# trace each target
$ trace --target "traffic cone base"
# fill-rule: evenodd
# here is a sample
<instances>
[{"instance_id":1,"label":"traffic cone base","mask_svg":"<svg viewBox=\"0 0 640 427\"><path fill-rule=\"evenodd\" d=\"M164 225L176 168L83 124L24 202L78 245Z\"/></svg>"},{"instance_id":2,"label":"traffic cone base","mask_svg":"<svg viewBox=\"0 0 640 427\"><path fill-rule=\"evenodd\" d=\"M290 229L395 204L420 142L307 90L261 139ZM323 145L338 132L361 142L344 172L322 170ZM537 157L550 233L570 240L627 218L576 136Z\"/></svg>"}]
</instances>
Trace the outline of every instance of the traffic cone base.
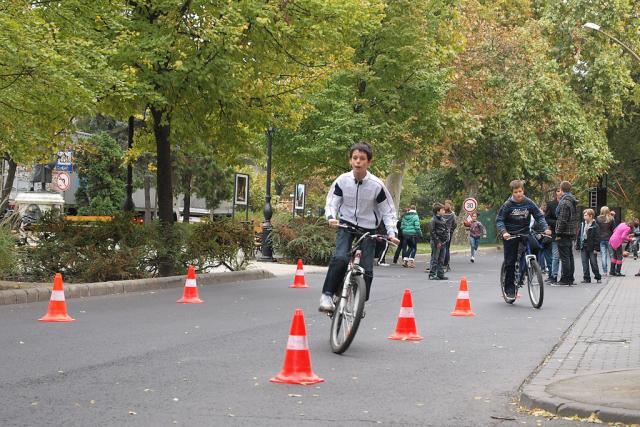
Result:
<instances>
[{"instance_id":1,"label":"traffic cone base","mask_svg":"<svg viewBox=\"0 0 640 427\"><path fill-rule=\"evenodd\" d=\"M471 309L468 289L466 277L462 277L460 283L460 287L457 298L456 303L454 310L450 315L453 316L467 316L465 317L476 316Z\"/></svg>"},{"instance_id":2,"label":"traffic cone base","mask_svg":"<svg viewBox=\"0 0 640 427\"><path fill-rule=\"evenodd\" d=\"M60 273L56 273L49 303L47 314L38 320L42 322L71 322L75 320L68 315L63 287L62 275Z\"/></svg>"},{"instance_id":3,"label":"traffic cone base","mask_svg":"<svg viewBox=\"0 0 640 427\"><path fill-rule=\"evenodd\" d=\"M285 358L282 371L277 375L270 379L271 382L278 383L309 385L325 381L313 373L311 366L310 352L309 352L303 313L301 309L296 309L294 315L287 344Z\"/></svg>"},{"instance_id":4,"label":"traffic cone base","mask_svg":"<svg viewBox=\"0 0 640 427\"><path fill-rule=\"evenodd\" d=\"M395 332L387 338L393 340L414 341L418 341L424 338L417 333L415 318L413 310L411 293L409 289L405 289L403 296L402 305L398 316L398 320Z\"/></svg>"},{"instance_id":5,"label":"traffic cone base","mask_svg":"<svg viewBox=\"0 0 640 427\"><path fill-rule=\"evenodd\" d=\"M303 264L301 259L298 259L297 263L297 267L295 275L293 284L288 287L292 288L307 288L309 287L304 278Z\"/></svg>"},{"instance_id":6,"label":"traffic cone base","mask_svg":"<svg viewBox=\"0 0 640 427\"><path fill-rule=\"evenodd\" d=\"M176 302L182 304L202 304L203 302L199 297L196 279L195 270L193 266L189 266L187 277L184 288L183 296Z\"/></svg>"}]
</instances>

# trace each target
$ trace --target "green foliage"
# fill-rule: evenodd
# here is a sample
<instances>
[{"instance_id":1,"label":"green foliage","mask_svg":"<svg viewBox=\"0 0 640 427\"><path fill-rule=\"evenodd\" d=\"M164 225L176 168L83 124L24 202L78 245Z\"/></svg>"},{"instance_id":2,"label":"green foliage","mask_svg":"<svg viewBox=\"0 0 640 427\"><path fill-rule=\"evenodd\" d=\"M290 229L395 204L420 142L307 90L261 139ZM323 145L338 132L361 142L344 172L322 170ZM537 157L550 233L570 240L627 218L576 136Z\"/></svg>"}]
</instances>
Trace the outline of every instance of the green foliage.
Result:
<instances>
[{"instance_id":1,"label":"green foliage","mask_svg":"<svg viewBox=\"0 0 640 427\"><path fill-rule=\"evenodd\" d=\"M36 227L35 238L37 245L23 247L19 255L21 270L16 273L22 280L47 281L57 272L61 272L69 282L89 282L143 278L157 275L161 257L170 254L175 263L176 271L185 271L187 266L193 264L200 271L206 271L223 263L235 269L241 269L245 267L249 257L253 250L253 231L225 220L194 225L181 224L174 227L174 234L167 239L158 223L142 225L132 221L132 217L124 214L117 215L111 222L79 223L66 221L57 213L52 211L47 213ZM166 245L168 239L172 244Z\"/></svg>"},{"instance_id":2,"label":"green foliage","mask_svg":"<svg viewBox=\"0 0 640 427\"><path fill-rule=\"evenodd\" d=\"M79 206L79 213L83 215L113 215L122 210L125 195L126 173L122 163L124 153L118 142L105 133L101 133L86 140L80 141L75 145L76 161L76 169L78 173L80 184L76 194L76 199Z\"/></svg>"},{"instance_id":3,"label":"green foliage","mask_svg":"<svg viewBox=\"0 0 640 427\"><path fill-rule=\"evenodd\" d=\"M11 275L14 271L16 267L16 240L12 234L7 224L0 224L0 277Z\"/></svg>"},{"instance_id":4,"label":"green foliage","mask_svg":"<svg viewBox=\"0 0 640 427\"><path fill-rule=\"evenodd\" d=\"M304 219L298 217L287 222L276 225L272 233L274 251L289 260L294 261L301 257L304 263L315 265L328 265L329 261L335 250L335 244L336 234L335 230L328 227L324 219Z\"/></svg>"}]
</instances>

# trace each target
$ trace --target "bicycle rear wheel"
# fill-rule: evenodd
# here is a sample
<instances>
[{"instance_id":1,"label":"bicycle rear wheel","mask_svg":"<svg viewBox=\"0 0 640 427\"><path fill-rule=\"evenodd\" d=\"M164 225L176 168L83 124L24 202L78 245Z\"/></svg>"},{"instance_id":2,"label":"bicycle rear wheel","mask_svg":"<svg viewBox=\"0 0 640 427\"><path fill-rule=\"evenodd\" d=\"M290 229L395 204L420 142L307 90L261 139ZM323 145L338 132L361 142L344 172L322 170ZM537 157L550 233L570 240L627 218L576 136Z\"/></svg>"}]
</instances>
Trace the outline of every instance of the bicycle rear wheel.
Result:
<instances>
[{"instance_id":1,"label":"bicycle rear wheel","mask_svg":"<svg viewBox=\"0 0 640 427\"><path fill-rule=\"evenodd\" d=\"M543 280L542 273L540 266L536 260L531 260L530 265L528 269L527 278L528 292L532 306L537 309L541 307L543 302L544 292L544 284Z\"/></svg>"},{"instance_id":2,"label":"bicycle rear wheel","mask_svg":"<svg viewBox=\"0 0 640 427\"><path fill-rule=\"evenodd\" d=\"M364 309L366 294L366 286L362 275L353 275L349 272L344 284L346 288L346 298L340 298L334 313L331 328L330 342L333 353L340 354L346 351L355 337Z\"/></svg>"},{"instance_id":3,"label":"bicycle rear wheel","mask_svg":"<svg viewBox=\"0 0 640 427\"><path fill-rule=\"evenodd\" d=\"M505 289L506 273L506 269L504 261L502 264L501 271L500 280L501 290L504 301L508 304L513 304L515 301L515 299L509 298L506 293Z\"/></svg>"}]
</instances>

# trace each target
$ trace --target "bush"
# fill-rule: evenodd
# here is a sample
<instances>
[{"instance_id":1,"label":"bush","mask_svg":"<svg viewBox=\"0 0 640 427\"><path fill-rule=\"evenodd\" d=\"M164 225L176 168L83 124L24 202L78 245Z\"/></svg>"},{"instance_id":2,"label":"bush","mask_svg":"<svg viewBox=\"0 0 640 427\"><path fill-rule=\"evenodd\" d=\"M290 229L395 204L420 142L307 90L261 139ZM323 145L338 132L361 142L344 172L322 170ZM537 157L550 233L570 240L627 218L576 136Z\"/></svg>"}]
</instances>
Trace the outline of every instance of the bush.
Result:
<instances>
[{"instance_id":1,"label":"bush","mask_svg":"<svg viewBox=\"0 0 640 427\"><path fill-rule=\"evenodd\" d=\"M317 265L328 265L335 249L336 231L328 227L324 219L297 218L291 219L285 224L275 226L272 235L274 250L279 254L285 258L293 261L300 258L306 263Z\"/></svg>"},{"instance_id":2,"label":"bush","mask_svg":"<svg viewBox=\"0 0 640 427\"><path fill-rule=\"evenodd\" d=\"M12 234L8 225L0 224L0 277L10 276L14 272L16 265L15 266L16 258L16 240Z\"/></svg>"},{"instance_id":3,"label":"bush","mask_svg":"<svg viewBox=\"0 0 640 427\"><path fill-rule=\"evenodd\" d=\"M142 225L133 221L131 215L119 214L109 222L85 223L68 222L54 211L46 214L36 226L34 234L37 245L23 247L20 254L21 279L42 281L48 280L57 272L61 272L68 282L87 282L134 279L156 276L159 269L159 262L162 256L169 256L174 260L176 273L183 273L188 265L193 264L200 273L223 263L235 269L245 268L248 258L244 256L238 257L238 253L251 253L253 246L253 232L227 220L200 223L196 225L177 224L173 227L171 243L168 247L163 235L165 231L156 223Z\"/></svg>"}]
</instances>

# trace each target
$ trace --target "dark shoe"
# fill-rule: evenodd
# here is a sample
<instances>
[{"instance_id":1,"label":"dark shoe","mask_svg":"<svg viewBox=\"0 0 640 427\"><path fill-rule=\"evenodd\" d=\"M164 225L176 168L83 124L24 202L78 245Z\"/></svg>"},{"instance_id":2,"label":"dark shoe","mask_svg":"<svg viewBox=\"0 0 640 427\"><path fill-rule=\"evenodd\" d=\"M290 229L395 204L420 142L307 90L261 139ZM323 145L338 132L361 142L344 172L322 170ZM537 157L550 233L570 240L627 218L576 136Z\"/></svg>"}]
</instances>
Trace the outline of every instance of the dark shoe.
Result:
<instances>
[{"instance_id":1,"label":"dark shoe","mask_svg":"<svg viewBox=\"0 0 640 427\"><path fill-rule=\"evenodd\" d=\"M438 275L437 280L449 280L449 278L445 276L439 276Z\"/></svg>"},{"instance_id":2,"label":"dark shoe","mask_svg":"<svg viewBox=\"0 0 640 427\"><path fill-rule=\"evenodd\" d=\"M596 283L598 284L602 283L601 279L596 279Z\"/></svg>"},{"instance_id":3,"label":"dark shoe","mask_svg":"<svg viewBox=\"0 0 640 427\"><path fill-rule=\"evenodd\" d=\"M635 276L640 277L640 272L639 272L635 274Z\"/></svg>"},{"instance_id":4,"label":"dark shoe","mask_svg":"<svg viewBox=\"0 0 640 427\"><path fill-rule=\"evenodd\" d=\"M429 275L429 280L439 280L437 276Z\"/></svg>"},{"instance_id":5,"label":"dark shoe","mask_svg":"<svg viewBox=\"0 0 640 427\"><path fill-rule=\"evenodd\" d=\"M582 284L586 284L591 283L591 280L589 279L585 279L580 282Z\"/></svg>"},{"instance_id":6,"label":"dark shoe","mask_svg":"<svg viewBox=\"0 0 640 427\"><path fill-rule=\"evenodd\" d=\"M557 283L557 279L553 277L550 277L545 280L545 283L549 284L553 284Z\"/></svg>"},{"instance_id":7,"label":"dark shoe","mask_svg":"<svg viewBox=\"0 0 640 427\"><path fill-rule=\"evenodd\" d=\"M571 286L571 283L567 282L559 281L558 282L550 284L550 286Z\"/></svg>"},{"instance_id":8,"label":"dark shoe","mask_svg":"<svg viewBox=\"0 0 640 427\"><path fill-rule=\"evenodd\" d=\"M507 298L511 300L515 300L516 298L516 294L515 290L505 290L505 294Z\"/></svg>"}]
</instances>

